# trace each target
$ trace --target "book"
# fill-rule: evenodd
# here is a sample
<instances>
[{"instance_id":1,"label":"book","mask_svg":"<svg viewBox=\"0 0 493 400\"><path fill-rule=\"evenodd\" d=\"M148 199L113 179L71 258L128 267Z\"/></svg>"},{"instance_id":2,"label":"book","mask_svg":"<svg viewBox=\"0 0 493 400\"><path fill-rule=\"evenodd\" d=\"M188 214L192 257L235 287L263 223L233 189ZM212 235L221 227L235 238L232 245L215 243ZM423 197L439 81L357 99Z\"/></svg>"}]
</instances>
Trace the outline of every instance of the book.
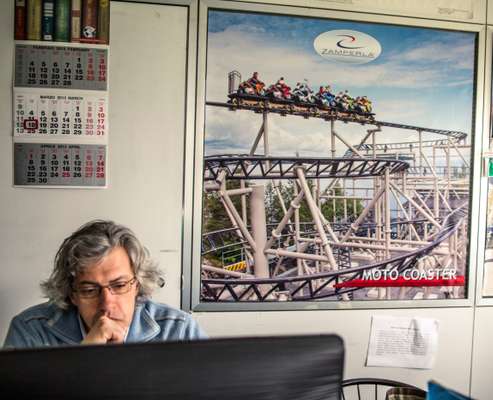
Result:
<instances>
[{"instance_id":1,"label":"book","mask_svg":"<svg viewBox=\"0 0 493 400\"><path fill-rule=\"evenodd\" d=\"M98 26L97 31L98 43L109 44L109 40L110 16L110 0L99 0L98 17Z\"/></svg>"},{"instance_id":2,"label":"book","mask_svg":"<svg viewBox=\"0 0 493 400\"><path fill-rule=\"evenodd\" d=\"M41 27L42 5L42 0L27 0L26 15L26 39L31 40L41 40Z\"/></svg>"},{"instance_id":3,"label":"book","mask_svg":"<svg viewBox=\"0 0 493 400\"><path fill-rule=\"evenodd\" d=\"M14 35L14 40L26 40L26 4L25 0L15 0L15 12Z\"/></svg>"},{"instance_id":4,"label":"book","mask_svg":"<svg viewBox=\"0 0 493 400\"><path fill-rule=\"evenodd\" d=\"M70 0L57 0L55 10L55 26L54 41L70 42L70 28L71 8L71 4Z\"/></svg>"},{"instance_id":5,"label":"book","mask_svg":"<svg viewBox=\"0 0 493 400\"><path fill-rule=\"evenodd\" d=\"M82 0L82 4L81 29L81 42L96 42L97 38L97 18L98 4L97 0Z\"/></svg>"},{"instance_id":6,"label":"book","mask_svg":"<svg viewBox=\"0 0 493 400\"><path fill-rule=\"evenodd\" d=\"M42 17L42 39L46 41L52 41L54 33L54 14L55 0L43 0Z\"/></svg>"},{"instance_id":7,"label":"book","mask_svg":"<svg viewBox=\"0 0 493 400\"><path fill-rule=\"evenodd\" d=\"M71 17L71 42L80 42L81 26L81 0L72 0Z\"/></svg>"}]
</instances>

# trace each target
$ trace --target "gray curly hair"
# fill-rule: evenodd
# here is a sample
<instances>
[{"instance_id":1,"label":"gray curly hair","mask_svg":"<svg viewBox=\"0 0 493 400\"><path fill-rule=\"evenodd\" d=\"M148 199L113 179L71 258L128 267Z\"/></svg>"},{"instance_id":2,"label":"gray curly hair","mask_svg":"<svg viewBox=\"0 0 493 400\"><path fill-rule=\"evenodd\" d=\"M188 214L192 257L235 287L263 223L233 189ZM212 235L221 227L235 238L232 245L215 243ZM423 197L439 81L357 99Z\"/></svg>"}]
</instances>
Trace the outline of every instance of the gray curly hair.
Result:
<instances>
[{"instance_id":1,"label":"gray curly hair","mask_svg":"<svg viewBox=\"0 0 493 400\"><path fill-rule=\"evenodd\" d=\"M150 257L148 250L143 246L132 231L128 228L110 221L94 220L84 225L64 240L55 257L54 268L49 278L41 284L41 290L48 299L63 309L69 308L72 303L70 299L73 284L77 274L89 266L97 263L112 250L119 246L125 249L129 257L133 271L139 283L138 299L148 298L156 287L164 287L164 280L161 272L154 261Z\"/></svg>"}]
</instances>

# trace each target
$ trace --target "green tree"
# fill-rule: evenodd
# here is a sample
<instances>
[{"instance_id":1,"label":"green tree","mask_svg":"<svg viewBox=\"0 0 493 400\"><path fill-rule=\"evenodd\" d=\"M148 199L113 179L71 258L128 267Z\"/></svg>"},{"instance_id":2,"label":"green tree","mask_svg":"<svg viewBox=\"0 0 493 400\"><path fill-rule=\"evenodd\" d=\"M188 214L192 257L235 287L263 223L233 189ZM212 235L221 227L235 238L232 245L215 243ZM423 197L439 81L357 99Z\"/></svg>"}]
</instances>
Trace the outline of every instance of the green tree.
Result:
<instances>
[{"instance_id":1,"label":"green tree","mask_svg":"<svg viewBox=\"0 0 493 400\"><path fill-rule=\"evenodd\" d=\"M203 201L203 233L208 233L219 230L232 228L232 223L220 199L218 191L204 192ZM266 183L265 197L266 224L276 224L283 218L284 214L279 199L272 182ZM344 199L324 199L321 203L321 211L325 218L330 222L334 221L334 216L337 221L343 220L344 216ZM278 183L278 190L287 210L290 206L291 201L295 198L294 182L284 180ZM363 211L363 206L361 200L347 200L347 216L355 218ZM312 223L313 219L305 197L300 204L299 210L301 223ZM216 254L207 255L207 259L215 265L221 265L224 260L220 251ZM241 196L232 196L232 200L238 213L241 215ZM227 189L235 189L240 187L240 180L229 180L227 183ZM339 196L343 196L343 189L339 186L337 186L330 193ZM314 183L310 179L308 185L312 194ZM247 198L247 218L249 218L249 203ZM229 240L233 243L237 242L237 238L231 237ZM294 217L290 220L294 223Z\"/></svg>"},{"instance_id":2,"label":"green tree","mask_svg":"<svg viewBox=\"0 0 493 400\"><path fill-rule=\"evenodd\" d=\"M275 223L280 221L284 214L278 196L272 183L269 183L266 188L266 217L268 223ZM334 213L337 220L342 220L344 216L344 199L323 199L321 203L321 212L328 221L334 221ZM288 209L292 200L295 198L293 181L283 181L281 185L277 185L285 206ZM347 200L347 216L358 215L363 211L363 206L360 200L355 201ZM312 217L307 203L304 197L299 208L300 218L300 222L312 222ZM343 196L343 190L340 186L336 186L330 193L339 196ZM308 185L312 194L314 185L313 181L308 181ZM335 203L335 211L334 208L334 201ZM356 208L354 205L356 202Z\"/></svg>"},{"instance_id":3,"label":"green tree","mask_svg":"<svg viewBox=\"0 0 493 400\"><path fill-rule=\"evenodd\" d=\"M203 233L224 229L231 228L232 224L230 219L220 199L220 194L216 191L205 192L203 196L203 227L202 229ZM240 180L229 180L227 183L227 190L240 188ZM232 201L237 211L241 214L241 196L233 196ZM248 201L247 203L247 210L248 208Z\"/></svg>"},{"instance_id":4,"label":"green tree","mask_svg":"<svg viewBox=\"0 0 493 400\"><path fill-rule=\"evenodd\" d=\"M232 228L233 225L230 219L217 191L210 191L203 194L202 225L202 234ZM224 264L227 265L235 262L240 261L236 254L243 254L241 251L241 246L234 246L208 254L204 257L213 265L220 267ZM232 201L237 211L241 216L241 196L232 196ZM240 180L228 180L226 189L236 189L240 187ZM233 235L224 235L222 244L235 243L239 241ZM248 211L248 201L247 203L247 213Z\"/></svg>"}]
</instances>

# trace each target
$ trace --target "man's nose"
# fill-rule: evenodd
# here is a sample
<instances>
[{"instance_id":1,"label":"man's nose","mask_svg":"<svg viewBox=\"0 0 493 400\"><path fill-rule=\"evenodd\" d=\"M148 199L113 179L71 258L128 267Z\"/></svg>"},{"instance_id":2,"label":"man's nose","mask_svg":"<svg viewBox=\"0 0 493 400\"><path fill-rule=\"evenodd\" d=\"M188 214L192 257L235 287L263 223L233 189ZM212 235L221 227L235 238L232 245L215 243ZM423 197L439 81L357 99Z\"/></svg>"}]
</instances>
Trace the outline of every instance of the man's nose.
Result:
<instances>
[{"instance_id":1,"label":"man's nose","mask_svg":"<svg viewBox=\"0 0 493 400\"><path fill-rule=\"evenodd\" d=\"M107 287L103 287L102 286L101 291L99 298L100 304L103 305L111 303L114 299L115 295L111 293L110 289Z\"/></svg>"}]
</instances>

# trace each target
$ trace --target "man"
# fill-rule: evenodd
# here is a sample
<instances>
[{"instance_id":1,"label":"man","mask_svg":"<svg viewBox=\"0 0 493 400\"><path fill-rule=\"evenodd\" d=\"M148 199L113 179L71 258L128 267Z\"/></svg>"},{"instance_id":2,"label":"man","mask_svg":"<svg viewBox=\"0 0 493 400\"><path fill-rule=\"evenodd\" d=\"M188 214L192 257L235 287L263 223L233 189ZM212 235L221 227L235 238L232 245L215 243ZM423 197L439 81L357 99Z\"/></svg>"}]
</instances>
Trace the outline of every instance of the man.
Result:
<instances>
[{"instance_id":1,"label":"man","mask_svg":"<svg viewBox=\"0 0 493 400\"><path fill-rule=\"evenodd\" d=\"M12 319L4 345L7 348L21 348L45 346L134 342L192 340L206 337L196 322L186 313L163 304L152 302L149 298L155 286L163 287L164 281L156 264L149 258L149 254L130 229L110 221L97 220L88 223L64 240L56 255L54 269L48 279L40 285L49 301L26 310Z\"/></svg>"},{"instance_id":2,"label":"man","mask_svg":"<svg viewBox=\"0 0 493 400\"><path fill-rule=\"evenodd\" d=\"M258 72L254 72L252 76L245 82L244 82L240 85L244 90L246 94L250 94L260 96L263 94L263 90L265 85L259 78L259 76Z\"/></svg>"},{"instance_id":3,"label":"man","mask_svg":"<svg viewBox=\"0 0 493 400\"><path fill-rule=\"evenodd\" d=\"M258 72L253 72L252 77L248 79L247 83L248 82L251 85L255 87L257 84L261 84L264 85L264 83L259 79Z\"/></svg>"}]
</instances>

